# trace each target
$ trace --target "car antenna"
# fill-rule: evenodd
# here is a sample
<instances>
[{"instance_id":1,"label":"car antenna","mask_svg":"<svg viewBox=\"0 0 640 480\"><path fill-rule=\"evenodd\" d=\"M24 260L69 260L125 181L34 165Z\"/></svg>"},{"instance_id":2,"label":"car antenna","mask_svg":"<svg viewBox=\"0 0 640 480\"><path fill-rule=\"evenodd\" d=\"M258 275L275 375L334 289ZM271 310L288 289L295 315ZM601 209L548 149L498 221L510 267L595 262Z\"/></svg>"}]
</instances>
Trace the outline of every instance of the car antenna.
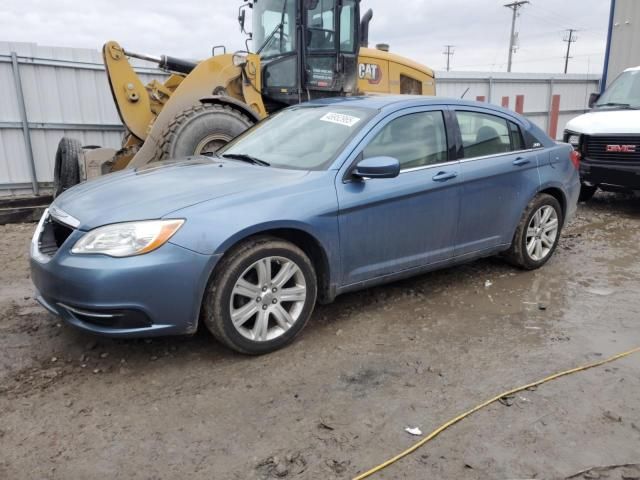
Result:
<instances>
[{"instance_id":1,"label":"car antenna","mask_svg":"<svg viewBox=\"0 0 640 480\"><path fill-rule=\"evenodd\" d=\"M466 95L470 88L471 87L468 87L461 96L460 98L463 99L465 95Z\"/></svg>"}]
</instances>

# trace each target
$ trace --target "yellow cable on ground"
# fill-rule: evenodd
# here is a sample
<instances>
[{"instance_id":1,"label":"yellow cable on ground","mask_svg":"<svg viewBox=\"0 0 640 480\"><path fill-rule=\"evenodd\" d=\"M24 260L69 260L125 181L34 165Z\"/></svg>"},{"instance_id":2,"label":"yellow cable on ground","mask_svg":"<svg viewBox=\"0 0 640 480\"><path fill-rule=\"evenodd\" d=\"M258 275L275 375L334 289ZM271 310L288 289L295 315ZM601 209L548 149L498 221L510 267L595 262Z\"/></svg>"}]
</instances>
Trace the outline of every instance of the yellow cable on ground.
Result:
<instances>
[{"instance_id":1,"label":"yellow cable on ground","mask_svg":"<svg viewBox=\"0 0 640 480\"><path fill-rule=\"evenodd\" d=\"M567 375L602 365L619 359L640 351L640 346L631 350L621 353L600 361L581 366L565 371L557 373L537 381L512 389L495 396L454 418L441 426L404 451L375 467L355 477L353 480L362 480L378 472L415 451L435 437L443 431L466 417L500 399L506 397L523 390L534 387L558 378Z\"/></svg>"}]
</instances>

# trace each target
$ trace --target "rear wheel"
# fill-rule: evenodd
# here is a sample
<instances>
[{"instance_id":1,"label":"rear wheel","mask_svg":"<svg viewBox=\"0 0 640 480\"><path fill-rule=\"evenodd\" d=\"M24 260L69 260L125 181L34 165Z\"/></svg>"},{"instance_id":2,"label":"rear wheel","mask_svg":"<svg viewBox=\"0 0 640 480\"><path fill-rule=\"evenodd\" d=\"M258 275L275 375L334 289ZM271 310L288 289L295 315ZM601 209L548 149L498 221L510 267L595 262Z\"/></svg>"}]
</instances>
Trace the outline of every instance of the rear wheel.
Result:
<instances>
[{"instance_id":1,"label":"rear wheel","mask_svg":"<svg viewBox=\"0 0 640 480\"><path fill-rule=\"evenodd\" d=\"M583 183L581 183L581 187L578 201L581 202L585 202L589 200L593 197L596 192L598 188L596 185L587 185Z\"/></svg>"},{"instance_id":2,"label":"rear wheel","mask_svg":"<svg viewBox=\"0 0 640 480\"><path fill-rule=\"evenodd\" d=\"M59 142L55 158L54 171L54 177L53 196L54 198L73 186L80 182L79 157L83 147L79 141L68 137L63 137Z\"/></svg>"},{"instance_id":3,"label":"rear wheel","mask_svg":"<svg viewBox=\"0 0 640 480\"><path fill-rule=\"evenodd\" d=\"M234 138L250 127L253 123L250 118L237 110L225 105L213 104L201 104L185 111L176 116L162 134L162 141L156 153L156 160L179 158L195 155L211 155Z\"/></svg>"},{"instance_id":4,"label":"rear wheel","mask_svg":"<svg viewBox=\"0 0 640 480\"><path fill-rule=\"evenodd\" d=\"M261 237L252 240L234 249L224 258L206 292L203 305L203 318L207 327L216 338L229 347L241 353L255 355L267 353L281 348L290 342L303 328L310 317L315 305L317 290L316 276L312 263L304 252L291 243L272 237Z\"/></svg>"},{"instance_id":5,"label":"rear wheel","mask_svg":"<svg viewBox=\"0 0 640 480\"><path fill-rule=\"evenodd\" d=\"M505 255L506 259L514 265L527 270L537 269L547 262L557 247L563 222L563 212L557 199L549 194L538 194L528 205L523 214L515 234L510 248Z\"/></svg>"}]
</instances>

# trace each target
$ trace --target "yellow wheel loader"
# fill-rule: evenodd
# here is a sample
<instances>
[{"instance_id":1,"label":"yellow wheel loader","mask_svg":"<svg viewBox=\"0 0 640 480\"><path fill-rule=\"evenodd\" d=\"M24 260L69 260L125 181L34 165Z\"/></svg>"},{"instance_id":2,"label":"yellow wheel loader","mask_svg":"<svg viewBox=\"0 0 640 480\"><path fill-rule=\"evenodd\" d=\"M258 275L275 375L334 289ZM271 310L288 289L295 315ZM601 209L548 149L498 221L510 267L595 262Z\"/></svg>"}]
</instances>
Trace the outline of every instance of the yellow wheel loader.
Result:
<instances>
[{"instance_id":1,"label":"yellow wheel loader","mask_svg":"<svg viewBox=\"0 0 640 480\"><path fill-rule=\"evenodd\" d=\"M427 67L389 52L386 44L374 49L367 48L369 23L373 15L371 9L360 19L360 0L245 0L237 12L241 31L247 35L247 50L227 54L224 47L214 47L212 57L197 63L166 56L154 57L128 51L112 40L103 46L103 57L111 91L125 130L121 149L84 147L76 140L65 137L59 142L54 171L54 196L81 181L126 168L141 167L149 162L212 153L261 119L287 106L318 98L362 94L402 93L431 95L435 93L434 72ZM164 83L156 80L144 85L129 62L130 57L154 62L170 74ZM246 9L252 9L252 32L245 31ZM257 48L249 52L249 40Z\"/></svg>"}]
</instances>

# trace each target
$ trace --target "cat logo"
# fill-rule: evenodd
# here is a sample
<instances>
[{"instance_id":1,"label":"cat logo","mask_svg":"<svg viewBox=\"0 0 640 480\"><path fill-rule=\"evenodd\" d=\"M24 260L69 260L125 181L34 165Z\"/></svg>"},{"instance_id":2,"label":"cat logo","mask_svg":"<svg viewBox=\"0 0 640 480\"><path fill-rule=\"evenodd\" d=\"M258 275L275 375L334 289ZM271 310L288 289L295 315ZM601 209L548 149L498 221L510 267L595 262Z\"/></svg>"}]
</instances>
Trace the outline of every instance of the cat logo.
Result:
<instances>
[{"instance_id":1,"label":"cat logo","mask_svg":"<svg viewBox=\"0 0 640 480\"><path fill-rule=\"evenodd\" d=\"M359 79L367 80L369 84L376 84L380 83L382 75L381 70L377 64L369 63L360 63L358 66L358 73Z\"/></svg>"}]
</instances>

